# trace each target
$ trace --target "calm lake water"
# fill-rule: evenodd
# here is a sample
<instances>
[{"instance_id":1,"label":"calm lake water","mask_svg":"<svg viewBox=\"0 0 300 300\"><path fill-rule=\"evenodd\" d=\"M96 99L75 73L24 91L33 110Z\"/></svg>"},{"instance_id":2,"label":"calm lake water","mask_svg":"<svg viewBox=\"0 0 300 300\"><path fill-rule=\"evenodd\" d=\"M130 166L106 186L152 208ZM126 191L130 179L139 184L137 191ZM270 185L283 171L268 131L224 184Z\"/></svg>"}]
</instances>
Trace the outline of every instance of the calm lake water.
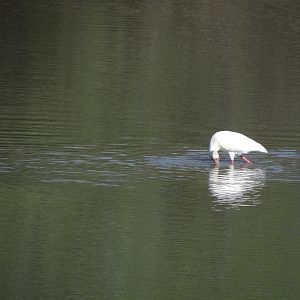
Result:
<instances>
[{"instance_id":1,"label":"calm lake water","mask_svg":"<svg viewBox=\"0 0 300 300\"><path fill-rule=\"evenodd\" d=\"M218 299L300 299L299 277L300 271L300 204L299 200L300 166L300 38L299 3L295 1L190 1L90 1L86 3L27 1L17 6L9 2L1 2L0 87L0 299ZM255 153L248 156L254 163L248 166L238 159L233 167L227 154L223 154L220 167L215 168L209 158L208 147L209 139L214 132L224 129L241 132L260 142L269 150L269 154Z\"/></svg>"}]
</instances>

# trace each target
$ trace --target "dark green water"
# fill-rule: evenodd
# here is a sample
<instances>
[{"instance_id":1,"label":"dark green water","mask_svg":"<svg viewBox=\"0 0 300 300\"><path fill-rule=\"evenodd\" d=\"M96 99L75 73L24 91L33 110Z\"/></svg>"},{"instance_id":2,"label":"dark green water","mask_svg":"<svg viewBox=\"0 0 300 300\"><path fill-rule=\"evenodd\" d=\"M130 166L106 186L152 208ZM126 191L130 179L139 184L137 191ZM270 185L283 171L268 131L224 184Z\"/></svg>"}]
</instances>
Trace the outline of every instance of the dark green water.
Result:
<instances>
[{"instance_id":1,"label":"dark green water","mask_svg":"<svg viewBox=\"0 0 300 300\"><path fill-rule=\"evenodd\" d=\"M1 299L153 299L299 299L300 249L299 229L300 135L300 74L299 5L297 1L242 1L236 2L210 1L92 1L87 3L26 1L18 5L7 2L0 3L1 44L0 51L0 291ZM208 145L211 134L222 128L241 132L260 142L269 150L268 154L249 154L254 164L245 166L240 160L231 166L225 153L218 169L214 167L208 156Z\"/></svg>"}]
</instances>

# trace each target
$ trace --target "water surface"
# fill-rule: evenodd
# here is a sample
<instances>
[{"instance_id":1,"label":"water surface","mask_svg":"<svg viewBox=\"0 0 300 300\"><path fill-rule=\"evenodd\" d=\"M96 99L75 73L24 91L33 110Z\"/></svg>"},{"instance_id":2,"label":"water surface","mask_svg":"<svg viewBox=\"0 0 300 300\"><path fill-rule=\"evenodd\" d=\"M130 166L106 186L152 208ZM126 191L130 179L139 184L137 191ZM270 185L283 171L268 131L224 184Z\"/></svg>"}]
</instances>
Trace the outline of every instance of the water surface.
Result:
<instances>
[{"instance_id":1,"label":"water surface","mask_svg":"<svg viewBox=\"0 0 300 300\"><path fill-rule=\"evenodd\" d=\"M264 1L229 3L189 1L184 3L135 1L122 3L118 1L71 4L63 1L46 3L0 4L1 11L0 132L0 231L1 299L283 299L299 299L299 184L300 178L299 125L299 6L295 1L271 3ZM263 144L270 152L248 154L253 164L246 164L238 160L231 166L228 154L222 152L220 168L214 167L207 150L210 137L215 131L223 129L242 132Z\"/></svg>"}]
</instances>

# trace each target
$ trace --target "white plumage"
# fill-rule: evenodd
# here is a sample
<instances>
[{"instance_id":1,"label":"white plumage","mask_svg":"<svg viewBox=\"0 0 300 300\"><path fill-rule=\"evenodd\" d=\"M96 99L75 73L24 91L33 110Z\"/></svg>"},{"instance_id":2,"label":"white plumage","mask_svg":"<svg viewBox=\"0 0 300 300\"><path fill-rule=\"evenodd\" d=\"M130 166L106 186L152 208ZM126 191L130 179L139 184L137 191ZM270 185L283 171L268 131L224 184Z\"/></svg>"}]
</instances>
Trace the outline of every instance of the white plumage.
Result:
<instances>
[{"instance_id":1,"label":"white plumage","mask_svg":"<svg viewBox=\"0 0 300 300\"><path fill-rule=\"evenodd\" d=\"M266 148L259 143L248 137L242 134L236 132L228 131L220 131L215 133L212 137L210 142L210 146L209 150L216 164L220 163L219 162L219 156L218 151L227 151L229 154L231 160L233 163L235 155L239 155L242 159L248 163L251 163L247 158L242 155L254 151L267 153Z\"/></svg>"}]
</instances>

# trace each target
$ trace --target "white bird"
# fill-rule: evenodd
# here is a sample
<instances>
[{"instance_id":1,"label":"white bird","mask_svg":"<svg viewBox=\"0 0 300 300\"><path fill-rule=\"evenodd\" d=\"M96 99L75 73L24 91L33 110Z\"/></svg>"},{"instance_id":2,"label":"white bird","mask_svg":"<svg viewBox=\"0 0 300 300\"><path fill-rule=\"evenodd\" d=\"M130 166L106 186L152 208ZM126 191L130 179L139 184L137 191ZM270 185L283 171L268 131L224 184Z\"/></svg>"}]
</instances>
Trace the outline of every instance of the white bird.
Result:
<instances>
[{"instance_id":1,"label":"white bird","mask_svg":"<svg viewBox=\"0 0 300 300\"><path fill-rule=\"evenodd\" d=\"M230 157L232 164L234 161L235 155L239 155L246 163L252 163L242 154L246 154L249 152L255 151L267 153L266 148L259 143L248 137L240 133L229 131L218 131L211 137L209 150L214 161L217 166L219 163L219 156L218 151L227 151Z\"/></svg>"}]
</instances>

